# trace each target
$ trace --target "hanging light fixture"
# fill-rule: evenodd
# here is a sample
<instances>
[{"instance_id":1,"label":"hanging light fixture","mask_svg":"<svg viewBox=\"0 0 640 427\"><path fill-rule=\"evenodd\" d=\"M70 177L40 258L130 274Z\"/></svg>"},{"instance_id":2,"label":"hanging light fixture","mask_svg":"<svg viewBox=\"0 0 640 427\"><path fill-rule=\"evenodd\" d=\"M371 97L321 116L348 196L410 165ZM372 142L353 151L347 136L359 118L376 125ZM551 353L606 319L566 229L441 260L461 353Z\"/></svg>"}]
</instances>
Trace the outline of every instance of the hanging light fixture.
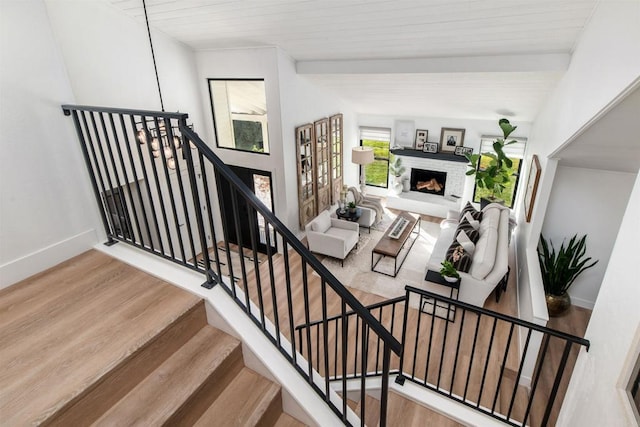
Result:
<instances>
[{"instance_id":1,"label":"hanging light fixture","mask_svg":"<svg viewBox=\"0 0 640 427\"><path fill-rule=\"evenodd\" d=\"M181 149L182 145L178 127L171 125L171 132L167 132L165 121L151 119L144 123L137 123L141 128L137 131L136 136L137 141L141 144L150 143L151 152L154 158L160 158L161 154L160 150L163 150L165 162L168 168L175 170L176 166L176 159L173 154L174 149L176 150ZM154 50L151 36L149 23L145 0L142 1L145 19L154 68L159 97L162 112L165 112L163 101ZM170 135L173 135L171 140Z\"/></svg>"}]
</instances>

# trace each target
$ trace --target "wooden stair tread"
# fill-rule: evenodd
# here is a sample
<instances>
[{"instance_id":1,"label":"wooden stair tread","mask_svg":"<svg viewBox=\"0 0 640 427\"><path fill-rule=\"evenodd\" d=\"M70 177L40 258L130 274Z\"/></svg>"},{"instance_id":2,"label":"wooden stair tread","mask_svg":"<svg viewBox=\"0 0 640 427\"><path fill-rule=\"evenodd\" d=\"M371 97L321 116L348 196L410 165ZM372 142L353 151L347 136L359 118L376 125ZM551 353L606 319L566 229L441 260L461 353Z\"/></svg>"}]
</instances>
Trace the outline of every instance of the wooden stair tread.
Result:
<instances>
[{"instance_id":1,"label":"wooden stair tread","mask_svg":"<svg viewBox=\"0 0 640 427\"><path fill-rule=\"evenodd\" d=\"M249 426L274 424L264 421L264 417L273 416L268 412L275 411L274 421L282 411L282 407L280 395L280 386L270 381L247 368L243 368L222 393L200 418L194 426Z\"/></svg>"},{"instance_id":2,"label":"wooden stair tread","mask_svg":"<svg viewBox=\"0 0 640 427\"><path fill-rule=\"evenodd\" d=\"M388 410L387 425L396 425L409 427L413 426L418 427L429 425L441 427L463 427L463 425L437 412L416 403L394 392L390 392L388 398Z\"/></svg>"},{"instance_id":3,"label":"wooden stair tread","mask_svg":"<svg viewBox=\"0 0 640 427\"><path fill-rule=\"evenodd\" d=\"M285 413L282 413L275 422L274 427L302 427L306 425L289 415Z\"/></svg>"},{"instance_id":4,"label":"wooden stair tread","mask_svg":"<svg viewBox=\"0 0 640 427\"><path fill-rule=\"evenodd\" d=\"M188 342L134 388L99 419L95 424L107 426L120 425L159 425L170 419L220 366L234 351L239 354L241 346L238 340L212 327L205 326Z\"/></svg>"},{"instance_id":5,"label":"wooden stair tread","mask_svg":"<svg viewBox=\"0 0 640 427\"><path fill-rule=\"evenodd\" d=\"M91 387L170 325L200 302L199 298L99 252L92 250L2 291L3 308L0 320L0 340L15 344L0 348L0 389L4 390L0 398L0 411L3 415L3 421L10 425L41 423L51 417Z\"/></svg>"}]
</instances>

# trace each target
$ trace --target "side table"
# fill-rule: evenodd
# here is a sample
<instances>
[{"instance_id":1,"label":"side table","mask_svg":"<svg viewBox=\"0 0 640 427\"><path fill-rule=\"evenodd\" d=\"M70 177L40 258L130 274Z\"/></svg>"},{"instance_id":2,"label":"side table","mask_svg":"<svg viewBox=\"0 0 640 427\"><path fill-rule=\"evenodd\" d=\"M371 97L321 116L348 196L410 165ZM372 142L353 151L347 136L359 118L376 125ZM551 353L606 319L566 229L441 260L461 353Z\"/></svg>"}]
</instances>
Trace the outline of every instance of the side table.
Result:
<instances>
[{"instance_id":1,"label":"side table","mask_svg":"<svg viewBox=\"0 0 640 427\"><path fill-rule=\"evenodd\" d=\"M357 222L361 216L362 212L361 208L356 208L355 212L350 212L349 208L344 210L346 211L341 212L339 208L336 210L336 214L337 218L353 222Z\"/></svg>"},{"instance_id":2,"label":"side table","mask_svg":"<svg viewBox=\"0 0 640 427\"><path fill-rule=\"evenodd\" d=\"M426 297L422 297L424 298L420 305L421 307L421 311L449 321L454 321L455 319L456 307L451 307L451 304L440 302L432 301L432 298ZM449 298L457 300L459 291L460 279L454 282L447 282L438 271L428 270L425 277L425 281L444 286L450 288ZM447 310L446 317L440 316L437 309ZM427 311L430 307L431 311Z\"/></svg>"}]
</instances>

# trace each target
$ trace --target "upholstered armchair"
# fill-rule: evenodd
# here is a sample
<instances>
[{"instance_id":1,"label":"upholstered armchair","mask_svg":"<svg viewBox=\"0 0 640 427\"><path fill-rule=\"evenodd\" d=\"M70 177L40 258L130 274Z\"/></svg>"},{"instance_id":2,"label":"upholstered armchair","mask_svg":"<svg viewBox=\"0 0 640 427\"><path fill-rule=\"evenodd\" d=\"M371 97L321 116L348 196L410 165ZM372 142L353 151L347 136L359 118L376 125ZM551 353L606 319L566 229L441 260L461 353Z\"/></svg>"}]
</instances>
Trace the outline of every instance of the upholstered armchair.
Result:
<instances>
[{"instance_id":1,"label":"upholstered armchair","mask_svg":"<svg viewBox=\"0 0 640 427\"><path fill-rule=\"evenodd\" d=\"M384 215L384 209L381 202L381 199L373 196L363 196L361 192L355 187L349 187L347 194L347 202L355 202L358 207L364 208L362 214L358 222L363 227L370 227L380 222Z\"/></svg>"},{"instance_id":2,"label":"upholstered armchair","mask_svg":"<svg viewBox=\"0 0 640 427\"><path fill-rule=\"evenodd\" d=\"M310 251L339 259L343 262L344 260L357 243L359 238L359 223L342 220L335 218L331 218L329 211L325 210L305 226L307 240Z\"/></svg>"}]
</instances>

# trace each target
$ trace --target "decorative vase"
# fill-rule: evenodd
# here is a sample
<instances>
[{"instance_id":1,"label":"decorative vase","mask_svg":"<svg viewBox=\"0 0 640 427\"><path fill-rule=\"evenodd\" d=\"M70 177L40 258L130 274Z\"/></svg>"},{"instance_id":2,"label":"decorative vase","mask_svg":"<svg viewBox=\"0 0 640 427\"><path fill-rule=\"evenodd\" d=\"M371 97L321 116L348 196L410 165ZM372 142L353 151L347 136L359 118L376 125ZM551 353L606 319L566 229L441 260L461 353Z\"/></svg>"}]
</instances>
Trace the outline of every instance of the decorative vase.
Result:
<instances>
[{"instance_id":1,"label":"decorative vase","mask_svg":"<svg viewBox=\"0 0 640 427\"><path fill-rule=\"evenodd\" d=\"M546 302L549 314L549 316L553 317L557 317L563 315L567 311L571 304L570 296L567 292L561 295L546 294Z\"/></svg>"},{"instance_id":2,"label":"decorative vase","mask_svg":"<svg viewBox=\"0 0 640 427\"><path fill-rule=\"evenodd\" d=\"M458 278L451 276L445 276L443 275L444 280L450 283L455 283L458 279Z\"/></svg>"},{"instance_id":3,"label":"decorative vase","mask_svg":"<svg viewBox=\"0 0 640 427\"><path fill-rule=\"evenodd\" d=\"M402 191L405 192L409 192L410 190L410 182L409 178L405 177L402 181Z\"/></svg>"},{"instance_id":4,"label":"decorative vase","mask_svg":"<svg viewBox=\"0 0 640 427\"><path fill-rule=\"evenodd\" d=\"M504 205L505 201L501 199L493 198L486 198L482 197L480 200L481 209L483 209L488 205L492 203L496 203L499 204Z\"/></svg>"}]
</instances>

